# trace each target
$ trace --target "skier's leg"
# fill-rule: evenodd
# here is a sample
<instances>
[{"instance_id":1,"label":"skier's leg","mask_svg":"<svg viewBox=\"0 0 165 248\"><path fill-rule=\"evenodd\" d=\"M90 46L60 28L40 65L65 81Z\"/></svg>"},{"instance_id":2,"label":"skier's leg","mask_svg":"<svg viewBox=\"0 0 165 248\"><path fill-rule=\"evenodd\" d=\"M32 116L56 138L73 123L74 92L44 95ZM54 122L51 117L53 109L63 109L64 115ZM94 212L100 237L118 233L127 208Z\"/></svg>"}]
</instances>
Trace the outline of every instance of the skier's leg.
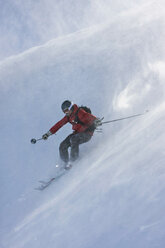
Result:
<instances>
[{"instance_id":1,"label":"skier's leg","mask_svg":"<svg viewBox=\"0 0 165 248\"><path fill-rule=\"evenodd\" d=\"M68 147L69 148L71 146L70 139L73 134L71 134L63 141L62 141L59 147L60 158L66 163L68 163L69 159Z\"/></svg>"},{"instance_id":2,"label":"skier's leg","mask_svg":"<svg viewBox=\"0 0 165 248\"><path fill-rule=\"evenodd\" d=\"M79 154L79 145L89 141L91 139L91 135L89 133L85 133L85 132L83 133L79 133L75 134L70 137L71 151L71 156L70 156L72 161L74 161L78 158Z\"/></svg>"}]
</instances>

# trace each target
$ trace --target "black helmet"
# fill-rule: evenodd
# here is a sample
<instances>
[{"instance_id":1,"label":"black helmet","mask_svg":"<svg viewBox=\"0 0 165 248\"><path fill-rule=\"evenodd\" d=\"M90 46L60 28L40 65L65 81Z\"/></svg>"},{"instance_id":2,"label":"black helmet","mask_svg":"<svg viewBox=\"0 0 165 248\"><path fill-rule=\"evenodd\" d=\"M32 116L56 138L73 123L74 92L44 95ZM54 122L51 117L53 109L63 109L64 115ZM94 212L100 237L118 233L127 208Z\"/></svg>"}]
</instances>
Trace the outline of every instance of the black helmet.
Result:
<instances>
[{"instance_id":1,"label":"black helmet","mask_svg":"<svg viewBox=\"0 0 165 248\"><path fill-rule=\"evenodd\" d=\"M61 106L61 108L63 112L67 109L71 110L70 109L72 108L73 104L71 101L67 100L63 102Z\"/></svg>"}]
</instances>

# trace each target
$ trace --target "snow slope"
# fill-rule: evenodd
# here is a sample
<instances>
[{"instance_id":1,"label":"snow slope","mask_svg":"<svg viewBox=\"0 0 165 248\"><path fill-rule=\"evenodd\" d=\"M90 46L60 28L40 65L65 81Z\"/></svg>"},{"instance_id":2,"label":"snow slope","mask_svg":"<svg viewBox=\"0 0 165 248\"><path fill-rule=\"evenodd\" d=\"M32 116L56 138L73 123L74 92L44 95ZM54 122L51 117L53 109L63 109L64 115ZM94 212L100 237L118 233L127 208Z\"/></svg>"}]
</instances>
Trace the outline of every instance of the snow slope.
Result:
<instances>
[{"instance_id":1,"label":"snow slope","mask_svg":"<svg viewBox=\"0 0 165 248\"><path fill-rule=\"evenodd\" d=\"M158 247L163 248L165 241L165 219L164 214L165 202L164 198L165 188L165 136L164 132L165 120L164 114L165 108L165 75L164 32L165 28L164 15L164 1L149 1L135 9L127 10L104 24L96 25L51 41L44 45L32 48L19 55L8 58L0 63L1 90L0 95L1 103L0 107L1 119L0 125L2 146L1 144L0 192L1 196L0 231L0 247L7 248L51 248L56 247L79 248L110 247L114 248L123 247L147 248ZM58 153L58 147L60 143L71 131L71 127L67 125L47 141L33 145L29 142L32 137L39 137L63 116L60 109L61 102L68 98L79 104L89 105L96 116L104 116L106 120L117 118L150 110L145 116L112 124L108 124L103 127L103 134L95 134L90 143L81 146L80 160L69 173L43 192L34 191L38 180L48 178L56 173L55 164L59 162Z\"/></svg>"}]
</instances>

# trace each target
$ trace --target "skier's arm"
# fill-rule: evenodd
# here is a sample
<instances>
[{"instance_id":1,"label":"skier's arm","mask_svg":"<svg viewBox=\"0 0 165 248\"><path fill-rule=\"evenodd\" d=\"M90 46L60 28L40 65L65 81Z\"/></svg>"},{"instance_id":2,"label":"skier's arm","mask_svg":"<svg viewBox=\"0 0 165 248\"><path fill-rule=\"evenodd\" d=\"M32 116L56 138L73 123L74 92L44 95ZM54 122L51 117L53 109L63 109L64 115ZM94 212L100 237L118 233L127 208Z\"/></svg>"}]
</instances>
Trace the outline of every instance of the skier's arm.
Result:
<instances>
[{"instance_id":1,"label":"skier's arm","mask_svg":"<svg viewBox=\"0 0 165 248\"><path fill-rule=\"evenodd\" d=\"M93 127L94 129L97 128L97 127L102 125L101 120L102 119L100 119L95 116L91 114L86 112L87 111L81 110L80 115L81 115L80 119L81 117L81 121L90 127Z\"/></svg>"},{"instance_id":2,"label":"skier's arm","mask_svg":"<svg viewBox=\"0 0 165 248\"><path fill-rule=\"evenodd\" d=\"M58 122L46 133L41 137L45 140L47 140L49 136L55 133L64 125L68 122L68 117L66 116Z\"/></svg>"},{"instance_id":3,"label":"skier's arm","mask_svg":"<svg viewBox=\"0 0 165 248\"><path fill-rule=\"evenodd\" d=\"M66 116L63 118L52 127L50 127L52 128L48 131L52 133L50 134L55 134L59 129L67 123L68 123L68 117Z\"/></svg>"},{"instance_id":4,"label":"skier's arm","mask_svg":"<svg viewBox=\"0 0 165 248\"><path fill-rule=\"evenodd\" d=\"M93 115L89 113L88 113L82 109L80 109L78 113L78 116L80 120L84 123L89 126L91 126L97 118Z\"/></svg>"}]
</instances>

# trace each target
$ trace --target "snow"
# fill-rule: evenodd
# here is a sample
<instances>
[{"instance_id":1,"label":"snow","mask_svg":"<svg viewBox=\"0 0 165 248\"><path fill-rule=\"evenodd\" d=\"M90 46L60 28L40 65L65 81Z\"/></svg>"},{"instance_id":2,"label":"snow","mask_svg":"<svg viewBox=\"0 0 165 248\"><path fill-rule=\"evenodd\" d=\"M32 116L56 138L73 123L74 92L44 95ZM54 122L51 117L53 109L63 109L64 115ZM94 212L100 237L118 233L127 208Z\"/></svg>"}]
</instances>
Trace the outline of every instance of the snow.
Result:
<instances>
[{"instance_id":1,"label":"snow","mask_svg":"<svg viewBox=\"0 0 165 248\"><path fill-rule=\"evenodd\" d=\"M64 248L110 248L145 248L164 247L165 241L165 219L164 215L165 203L164 195L165 191L165 135L164 131L165 121L164 115L165 111L164 34L165 27L164 16L164 2L160 0L141 3L135 8L125 9L106 21L63 36L25 51L19 55L8 57L0 62L0 86L1 142L0 192L1 196L0 207L0 247L5 248ZM61 141L72 131L69 123L46 141L39 141L33 146L30 142L31 138L39 138L63 116L60 108L61 102L66 99L72 99L75 103L89 106L97 117L106 117L104 121L141 113L149 109L145 115L122 121L104 125L102 134L96 133L90 142L81 146L80 151L80 159L68 173L42 192L33 190L39 185L38 180L46 180L55 175L59 161L58 148ZM118 4L113 10L116 11Z\"/></svg>"}]
</instances>

